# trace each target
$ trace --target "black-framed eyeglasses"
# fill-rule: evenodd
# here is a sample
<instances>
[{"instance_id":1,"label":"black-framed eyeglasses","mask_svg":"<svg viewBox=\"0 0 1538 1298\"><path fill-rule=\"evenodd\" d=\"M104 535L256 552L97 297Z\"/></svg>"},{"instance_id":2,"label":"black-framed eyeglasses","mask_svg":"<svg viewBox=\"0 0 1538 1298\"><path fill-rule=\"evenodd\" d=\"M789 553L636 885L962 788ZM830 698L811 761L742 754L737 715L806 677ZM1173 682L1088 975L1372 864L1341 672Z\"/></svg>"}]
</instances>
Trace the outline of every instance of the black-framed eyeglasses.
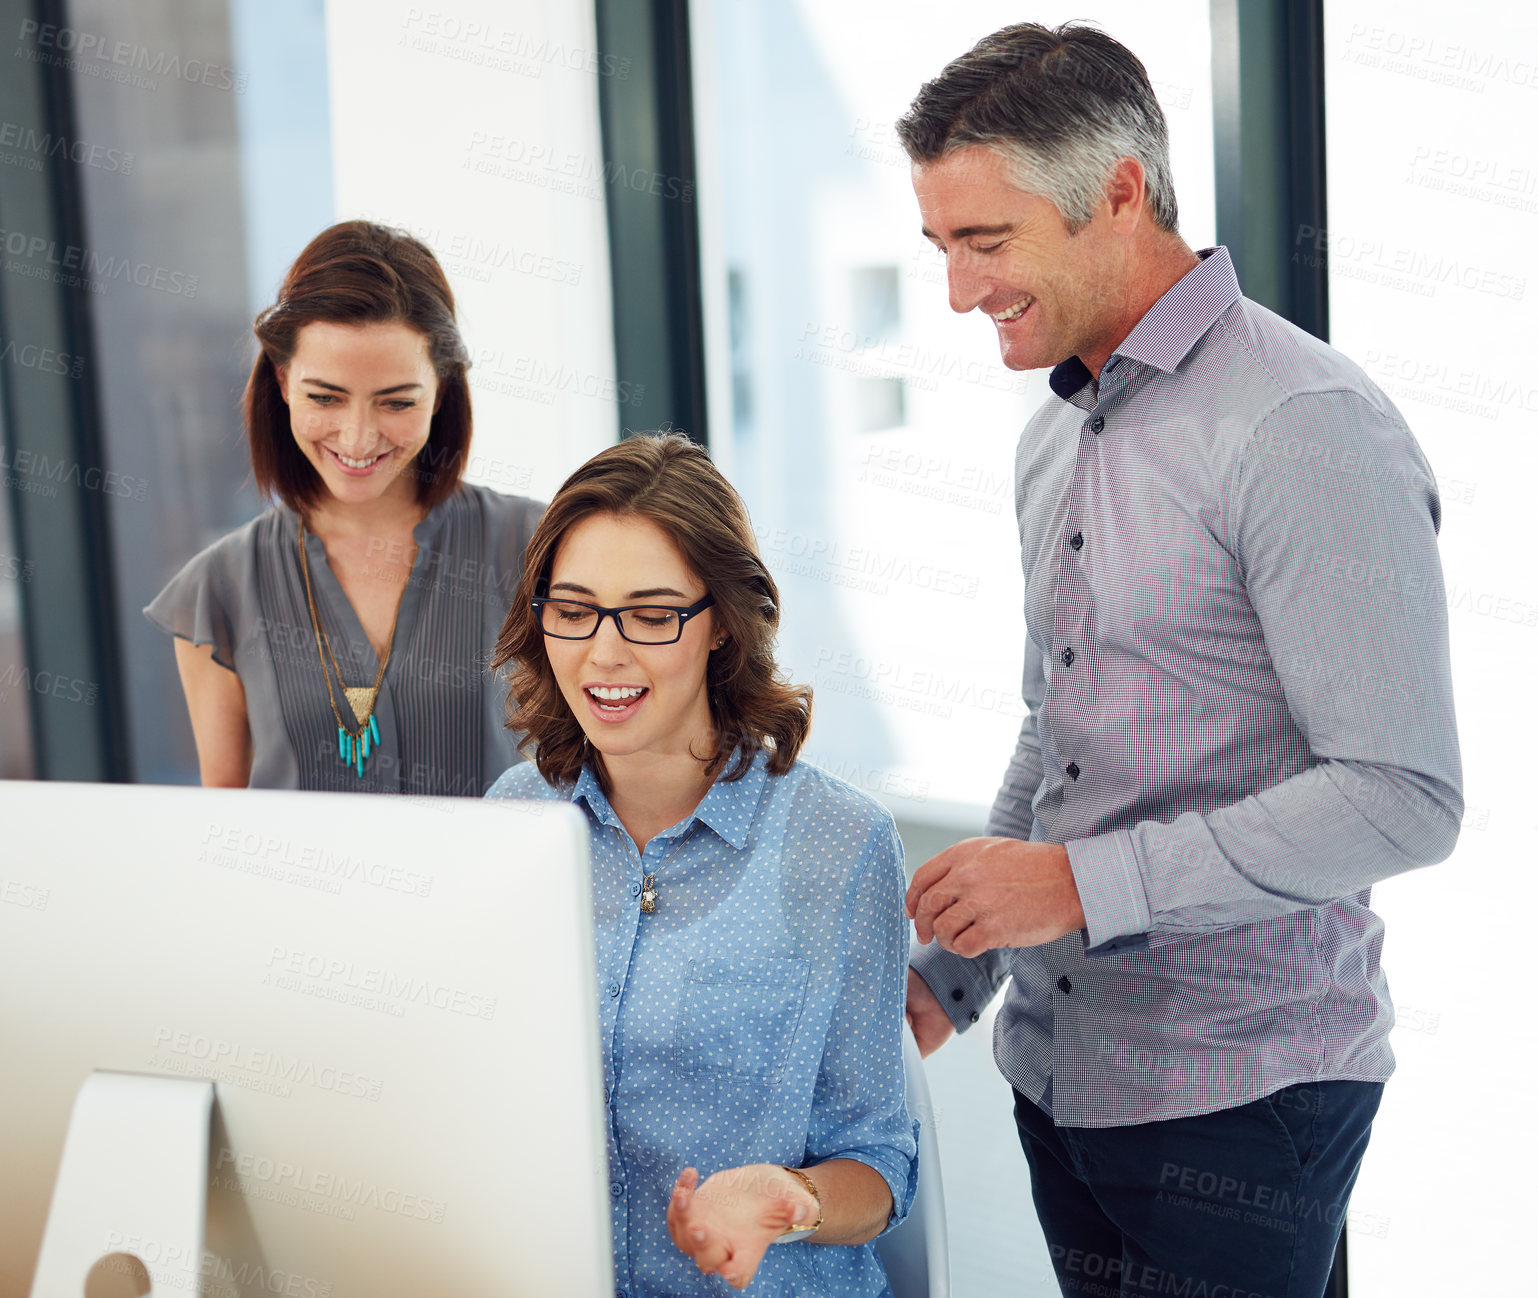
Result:
<instances>
[{"instance_id":1,"label":"black-framed eyeglasses","mask_svg":"<svg viewBox=\"0 0 1538 1298\"><path fill-rule=\"evenodd\" d=\"M686 608L656 605L638 605L607 608L580 601L561 598L535 597L530 600L544 636L572 640L585 640L595 635L605 617L612 617L622 637L632 643L654 645L678 642L687 621L714 604L713 596L708 595Z\"/></svg>"}]
</instances>

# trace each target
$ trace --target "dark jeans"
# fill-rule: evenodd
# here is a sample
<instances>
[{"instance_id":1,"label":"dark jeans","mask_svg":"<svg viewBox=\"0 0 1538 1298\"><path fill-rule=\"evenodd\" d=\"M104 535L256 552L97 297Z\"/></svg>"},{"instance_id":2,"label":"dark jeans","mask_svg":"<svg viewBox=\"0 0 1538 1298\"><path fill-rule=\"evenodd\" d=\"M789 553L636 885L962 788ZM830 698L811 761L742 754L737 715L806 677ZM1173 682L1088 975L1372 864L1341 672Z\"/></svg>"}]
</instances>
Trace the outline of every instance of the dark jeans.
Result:
<instances>
[{"instance_id":1,"label":"dark jeans","mask_svg":"<svg viewBox=\"0 0 1538 1298\"><path fill-rule=\"evenodd\" d=\"M1382 1094L1382 1083L1330 1081L1292 1085L1247 1105L1195 1117L1108 1128L1056 1127L1049 1116L1016 1091L1015 1119L1030 1168L1035 1204L1062 1293L1069 1298L1142 1298L1157 1295L1199 1295L1203 1298L1322 1298L1347 1205Z\"/></svg>"}]
</instances>

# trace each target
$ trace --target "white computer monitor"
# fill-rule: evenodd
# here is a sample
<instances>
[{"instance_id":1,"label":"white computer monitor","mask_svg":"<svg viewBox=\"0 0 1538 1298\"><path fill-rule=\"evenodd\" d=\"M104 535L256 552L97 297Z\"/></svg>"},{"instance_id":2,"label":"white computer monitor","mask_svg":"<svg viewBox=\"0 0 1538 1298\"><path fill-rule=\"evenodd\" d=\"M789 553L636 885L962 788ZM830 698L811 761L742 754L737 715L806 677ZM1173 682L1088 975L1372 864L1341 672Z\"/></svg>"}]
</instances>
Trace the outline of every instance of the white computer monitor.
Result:
<instances>
[{"instance_id":1,"label":"white computer monitor","mask_svg":"<svg viewBox=\"0 0 1538 1298\"><path fill-rule=\"evenodd\" d=\"M203 1261L203 1292L326 1298L612 1294L602 1093L592 952L587 830L579 812L562 804L0 781L0 1298L28 1295L73 1101L93 1069L215 1080L215 1140L207 1167L215 1220ZM102 1252L137 1255L131 1241L102 1238Z\"/></svg>"}]
</instances>

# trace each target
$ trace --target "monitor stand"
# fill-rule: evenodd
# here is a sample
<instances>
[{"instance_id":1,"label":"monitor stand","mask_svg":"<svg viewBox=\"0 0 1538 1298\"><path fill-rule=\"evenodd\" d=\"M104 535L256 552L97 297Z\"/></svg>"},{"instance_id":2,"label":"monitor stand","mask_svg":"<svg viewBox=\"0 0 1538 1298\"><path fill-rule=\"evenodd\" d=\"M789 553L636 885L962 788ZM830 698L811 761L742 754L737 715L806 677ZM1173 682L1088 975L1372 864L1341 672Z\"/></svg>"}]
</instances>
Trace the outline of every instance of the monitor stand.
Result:
<instances>
[{"instance_id":1,"label":"monitor stand","mask_svg":"<svg viewBox=\"0 0 1538 1298\"><path fill-rule=\"evenodd\" d=\"M89 1274L103 1258L137 1272L133 1259L141 1263L157 1294L199 1294L207 1210L209 1146L214 1087L212 1082L98 1070L81 1087L73 1109L30 1298L83 1298Z\"/></svg>"}]
</instances>

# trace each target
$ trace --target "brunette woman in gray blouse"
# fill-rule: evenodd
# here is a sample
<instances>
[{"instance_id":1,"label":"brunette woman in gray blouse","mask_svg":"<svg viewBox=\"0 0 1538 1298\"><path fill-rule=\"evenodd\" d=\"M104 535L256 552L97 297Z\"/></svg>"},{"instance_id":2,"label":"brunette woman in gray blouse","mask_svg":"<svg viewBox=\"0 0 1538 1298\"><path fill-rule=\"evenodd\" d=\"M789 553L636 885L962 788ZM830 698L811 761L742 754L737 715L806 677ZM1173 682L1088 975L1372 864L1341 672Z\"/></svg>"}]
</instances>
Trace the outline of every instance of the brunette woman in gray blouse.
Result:
<instances>
[{"instance_id":1,"label":"brunette woman in gray blouse","mask_svg":"<svg viewBox=\"0 0 1538 1298\"><path fill-rule=\"evenodd\" d=\"M472 429L466 351L455 320L452 291L431 250L405 233L353 220L325 230L303 251L254 329L262 347L245 389L244 413L255 481L277 504L192 559L144 612L172 637L205 785L479 796L518 755L502 723L505 688L485 668L521 574L523 550L541 511L535 502L460 483Z\"/></svg>"}]
</instances>

